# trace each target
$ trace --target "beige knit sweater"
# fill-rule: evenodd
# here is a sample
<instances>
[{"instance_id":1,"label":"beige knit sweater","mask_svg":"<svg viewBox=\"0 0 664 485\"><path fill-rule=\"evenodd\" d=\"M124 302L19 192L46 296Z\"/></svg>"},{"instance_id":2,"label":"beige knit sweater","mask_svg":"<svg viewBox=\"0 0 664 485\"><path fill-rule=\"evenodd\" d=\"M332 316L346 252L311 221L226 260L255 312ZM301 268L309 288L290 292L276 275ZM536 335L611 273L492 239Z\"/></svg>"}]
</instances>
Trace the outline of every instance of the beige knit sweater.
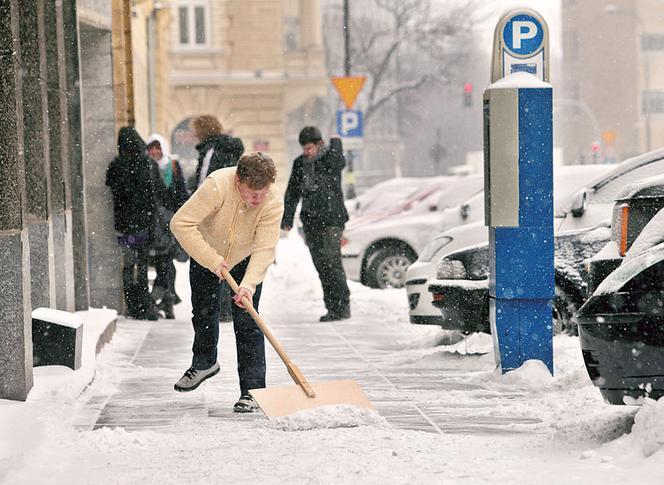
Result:
<instances>
[{"instance_id":1,"label":"beige knit sweater","mask_svg":"<svg viewBox=\"0 0 664 485\"><path fill-rule=\"evenodd\" d=\"M215 270L225 258L231 268L249 256L251 256L245 275L239 286L247 288L254 292L256 285L263 281L268 267L274 260L275 249L280 233L280 224L284 208L282 198L277 188L273 184L266 198L257 208L248 208L242 200L235 182L235 167L229 167L212 172L185 204L173 216L170 226L173 233L186 252L197 262L211 271Z\"/></svg>"}]
</instances>

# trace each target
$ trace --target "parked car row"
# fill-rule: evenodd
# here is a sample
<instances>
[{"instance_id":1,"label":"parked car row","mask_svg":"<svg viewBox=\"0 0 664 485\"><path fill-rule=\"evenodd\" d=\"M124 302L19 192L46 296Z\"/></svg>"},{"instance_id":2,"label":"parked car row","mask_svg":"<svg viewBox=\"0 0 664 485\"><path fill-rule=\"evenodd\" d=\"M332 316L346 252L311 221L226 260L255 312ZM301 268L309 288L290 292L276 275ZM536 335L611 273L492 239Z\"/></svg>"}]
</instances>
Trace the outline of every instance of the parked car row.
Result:
<instances>
[{"instance_id":1,"label":"parked car row","mask_svg":"<svg viewBox=\"0 0 664 485\"><path fill-rule=\"evenodd\" d=\"M583 357L590 377L608 402L618 404L645 396L658 398L664 393L664 191L664 150L644 154L615 165L566 166L554 168L555 296L552 309L556 330L579 334ZM349 278L375 288L406 287L411 323L436 325L466 333L481 331L489 333L488 250L488 231L484 224L483 177L467 176L424 180L396 179L385 183L351 208L352 215L342 239L343 264Z\"/></svg>"}]
</instances>

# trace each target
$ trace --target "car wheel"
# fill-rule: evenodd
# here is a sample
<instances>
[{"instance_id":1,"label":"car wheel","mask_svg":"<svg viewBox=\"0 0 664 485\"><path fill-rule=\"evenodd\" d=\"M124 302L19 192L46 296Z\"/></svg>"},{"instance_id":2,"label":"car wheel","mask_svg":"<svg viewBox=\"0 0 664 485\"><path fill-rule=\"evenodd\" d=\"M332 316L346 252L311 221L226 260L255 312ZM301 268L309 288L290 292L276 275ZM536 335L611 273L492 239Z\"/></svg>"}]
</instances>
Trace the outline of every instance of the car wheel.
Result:
<instances>
[{"instance_id":1,"label":"car wheel","mask_svg":"<svg viewBox=\"0 0 664 485\"><path fill-rule=\"evenodd\" d=\"M409 251L397 248L384 248L377 251L371 256L367 266L367 281L370 287L377 288L401 288L405 285L406 272L407 268L413 263L415 259Z\"/></svg>"},{"instance_id":2,"label":"car wheel","mask_svg":"<svg viewBox=\"0 0 664 485\"><path fill-rule=\"evenodd\" d=\"M577 329L573 317L578 308L574 301L560 286L556 285L555 288L555 297L553 303L554 334L558 334L564 332L570 335L577 335Z\"/></svg>"}]
</instances>

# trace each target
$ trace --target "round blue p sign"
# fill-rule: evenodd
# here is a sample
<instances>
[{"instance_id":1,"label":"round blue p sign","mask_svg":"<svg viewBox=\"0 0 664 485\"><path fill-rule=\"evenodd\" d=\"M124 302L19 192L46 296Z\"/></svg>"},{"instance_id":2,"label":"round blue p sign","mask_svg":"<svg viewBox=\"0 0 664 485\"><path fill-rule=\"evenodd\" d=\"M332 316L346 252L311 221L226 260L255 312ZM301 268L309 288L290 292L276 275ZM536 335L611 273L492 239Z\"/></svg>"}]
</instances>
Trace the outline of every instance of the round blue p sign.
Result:
<instances>
[{"instance_id":1,"label":"round blue p sign","mask_svg":"<svg viewBox=\"0 0 664 485\"><path fill-rule=\"evenodd\" d=\"M503 41L506 48L513 54L518 56L527 57L537 53L543 46L544 30L540 22L532 16L527 14L519 14L511 18L505 25L503 31Z\"/></svg>"}]
</instances>

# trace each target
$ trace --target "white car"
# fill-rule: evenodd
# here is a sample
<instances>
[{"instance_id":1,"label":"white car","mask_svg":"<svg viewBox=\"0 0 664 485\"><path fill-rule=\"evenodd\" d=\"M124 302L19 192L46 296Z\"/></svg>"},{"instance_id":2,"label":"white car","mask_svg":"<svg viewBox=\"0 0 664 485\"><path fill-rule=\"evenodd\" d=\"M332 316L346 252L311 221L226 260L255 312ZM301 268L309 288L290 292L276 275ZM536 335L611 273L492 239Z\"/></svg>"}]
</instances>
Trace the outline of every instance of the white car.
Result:
<instances>
[{"instance_id":1,"label":"white car","mask_svg":"<svg viewBox=\"0 0 664 485\"><path fill-rule=\"evenodd\" d=\"M432 305L428 289L432 279L436 278L436 264L444 257L458 250L488 242L488 232L483 220L454 228L437 235L428 244L418 260L407 269L405 285L408 294L410 322L417 324L439 324L442 320L440 310ZM614 166L604 165L584 165L582 166L564 166L556 167L554 177L556 206L569 205L571 196L585 180L594 179L599 175L613 170ZM463 215L474 222L483 218L484 210L484 192L481 191L455 209L459 213L456 220L460 220ZM448 209L449 227L454 225L454 208ZM583 227L593 227L593 221L589 218L582 221L589 225Z\"/></svg>"},{"instance_id":2,"label":"white car","mask_svg":"<svg viewBox=\"0 0 664 485\"><path fill-rule=\"evenodd\" d=\"M390 213L362 221L350 221L344 232L341 249L345 271L348 278L375 288L399 288L404 286L406 269L413 263L432 236L446 228L443 223L445 219L446 209L457 206L483 189L483 176L469 176L451 179L440 183L438 188L423 196L416 202L407 202L399 213Z\"/></svg>"},{"instance_id":3,"label":"white car","mask_svg":"<svg viewBox=\"0 0 664 485\"><path fill-rule=\"evenodd\" d=\"M443 177L438 177L433 179L430 177L396 177L381 182L371 187L354 199L350 199L345 202L347 211L351 219L366 215L370 213L379 213L391 210L398 206L404 200L413 195L419 190L433 183L438 179L443 179ZM444 177L445 180L451 177Z\"/></svg>"},{"instance_id":4,"label":"white car","mask_svg":"<svg viewBox=\"0 0 664 485\"><path fill-rule=\"evenodd\" d=\"M443 322L440 310L433 306L428 290L431 280L436 279L436 264L446 255L464 248L488 241L488 231L483 222L476 222L450 229L434 237L422 251L419 258L407 270L405 283L409 305L409 314L410 322L416 324L434 324L439 325Z\"/></svg>"},{"instance_id":5,"label":"white car","mask_svg":"<svg viewBox=\"0 0 664 485\"><path fill-rule=\"evenodd\" d=\"M659 149L626 160L616 165L611 165L610 171L596 178L582 188L577 189L567 204L561 204L555 215L561 220L557 228L558 231L578 229L594 226L605 220L610 220L614 201L619 191L628 185L652 176L664 174L664 149Z\"/></svg>"}]
</instances>

